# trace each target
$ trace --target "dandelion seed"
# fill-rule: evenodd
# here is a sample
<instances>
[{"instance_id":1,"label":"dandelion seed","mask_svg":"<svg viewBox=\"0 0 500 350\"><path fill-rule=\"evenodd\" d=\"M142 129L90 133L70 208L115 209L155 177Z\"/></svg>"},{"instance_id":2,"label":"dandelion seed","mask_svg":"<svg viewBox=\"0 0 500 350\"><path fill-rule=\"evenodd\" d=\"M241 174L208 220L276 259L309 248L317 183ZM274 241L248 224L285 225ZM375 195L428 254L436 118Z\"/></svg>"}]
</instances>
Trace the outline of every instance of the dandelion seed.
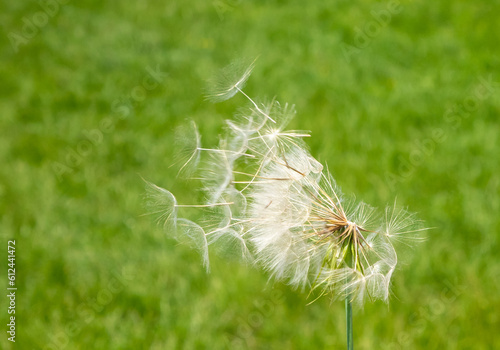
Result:
<instances>
[{"instance_id":1,"label":"dandelion seed","mask_svg":"<svg viewBox=\"0 0 500 350\"><path fill-rule=\"evenodd\" d=\"M203 264L206 268L208 272L209 266L208 245L206 237L205 232L201 226L192 221L180 217L177 221L175 236L174 236L178 241L194 248L199 251L202 257Z\"/></svg>"},{"instance_id":2,"label":"dandelion seed","mask_svg":"<svg viewBox=\"0 0 500 350\"><path fill-rule=\"evenodd\" d=\"M246 82L250 76L257 59L248 65L245 61L241 60L233 62L222 70L211 82L211 88L209 92L206 96L207 99L215 103L224 101L231 98L239 92L250 101L257 112L267 118L274 123L275 121L242 90Z\"/></svg>"},{"instance_id":3,"label":"dandelion seed","mask_svg":"<svg viewBox=\"0 0 500 350\"><path fill-rule=\"evenodd\" d=\"M166 231L176 231L177 213L177 202L175 196L167 190L149 182L145 181L147 193L146 196L146 206L153 210L150 214L156 215L157 219L157 223L161 225Z\"/></svg>"},{"instance_id":4,"label":"dandelion seed","mask_svg":"<svg viewBox=\"0 0 500 350\"><path fill-rule=\"evenodd\" d=\"M194 121L192 121L188 127L181 127L176 130L176 145L179 150L177 153L177 158L183 161L183 164L178 172L178 175L188 176L192 174L196 169L199 163L201 147L201 137Z\"/></svg>"},{"instance_id":5,"label":"dandelion seed","mask_svg":"<svg viewBox=\"0 0 500 350\"><path fill-rule=\"evenodd\" d=\"M243 60L238 60L223 68L210 83L210 89L207 95L207 99L215 103L224 101L231 98L241 90L250 76L254 67L256 59L249 64Z\"/></svg>"}]
</instances>

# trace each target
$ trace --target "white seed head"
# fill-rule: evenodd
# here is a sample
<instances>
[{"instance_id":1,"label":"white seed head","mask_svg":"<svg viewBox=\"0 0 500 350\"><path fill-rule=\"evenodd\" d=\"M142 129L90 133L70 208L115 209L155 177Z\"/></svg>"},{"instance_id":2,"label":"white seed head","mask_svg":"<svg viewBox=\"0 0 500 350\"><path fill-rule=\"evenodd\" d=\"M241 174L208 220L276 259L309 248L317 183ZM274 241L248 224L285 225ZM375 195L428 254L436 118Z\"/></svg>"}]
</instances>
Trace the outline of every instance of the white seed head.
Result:
<instances>
[{"instance_id":1,"label":"white seed head","mask_svg":"<svg viewBox=\"0 0 500 350\"><path fill-rule=\"evenodd\" d=\"M393 206L386 209L384 215L376 215L376 210L367 204L345 197L327 169L311 155L303 139L310 134L302 131L287 131L286 127L295 114L294 106L280 105L276 100L259 106L241 90L253 68L253 63L244 69L230 66L211 95L212 100L219 101L229 98L239 91L249 99L251 104L247 111L240 111L235 120L228 120L218 147L213 149L201 148L199 137L194 138L195 150L187 161L197 163L198 154L204 157L200 173L207 200L203 205L178 205L171 193L149 183L152 203L157 205L160 221L171 230L173 237L180 241L186 241L201 252L204 264L208 267L208 247L213 245L216 251L225 255L237 256L260 265L274 278L285 281L295 287L311 286L311 290L336 297L349 298L361 306L366 298L388 300L391 278L398 261L394 244L400 242L409 244L419 240L420 229L414 215ZM201 224L177 217L177 209L184 206L201 208L210 213L209 219Z\"/></svg>"}]
</instances>

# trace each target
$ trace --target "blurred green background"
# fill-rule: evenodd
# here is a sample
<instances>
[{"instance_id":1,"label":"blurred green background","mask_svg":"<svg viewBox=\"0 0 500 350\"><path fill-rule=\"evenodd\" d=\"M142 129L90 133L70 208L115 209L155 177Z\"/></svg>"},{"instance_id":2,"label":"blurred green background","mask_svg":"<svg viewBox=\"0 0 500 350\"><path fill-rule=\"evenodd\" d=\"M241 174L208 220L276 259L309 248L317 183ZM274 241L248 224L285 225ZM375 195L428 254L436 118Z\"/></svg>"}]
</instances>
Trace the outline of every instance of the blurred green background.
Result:
<instances>
[{"instance_id":1,"label":"blurred green background","mask_svg":"<svg viewBox=\"0 0 500 350\"><path fill-rule=\"evenodd\" d=\"M396 199L418 213L430 228L427 242L416 247L395 275L391 302L368 304L354 315L355 349L500 349L499 184L500 49L498 45L500 1L265 1L123 1L43 1L2 2L0 9L2 32L0 39L0 180L0 227L3 288L7 288L7 240L16 239L17 275L17 330L15 347L8 341L4 325L0 343L2 349L341 349L345 347L344 304L324 298L307 307L307 291L295 291L280 283L268 282L266 274L253 267L212 256L212 273L206 274L195 251L174 242L145 214L143 178L174 191L181 202L190 202L197 193L175 175L173 139L176 127L193 118L200 127L205 145L214 145L226 119L247 102L240 96L216 106L203 100L204 81L236 57L260 57L246 88L248 95L296 104L298 115L289 128L313 131L308 141L313 155L328 166L345 192L380 208ZM1 298L0 321L6 325L8 298Z\"/></svg>"}]
</instances>

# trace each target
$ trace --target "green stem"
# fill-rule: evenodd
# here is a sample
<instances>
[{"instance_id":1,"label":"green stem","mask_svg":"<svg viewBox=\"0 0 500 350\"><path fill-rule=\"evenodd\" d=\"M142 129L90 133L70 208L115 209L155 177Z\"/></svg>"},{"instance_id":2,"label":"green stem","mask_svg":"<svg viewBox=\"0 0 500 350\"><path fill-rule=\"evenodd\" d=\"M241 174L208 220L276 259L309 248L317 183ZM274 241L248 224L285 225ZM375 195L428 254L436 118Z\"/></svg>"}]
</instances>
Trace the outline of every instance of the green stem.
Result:
<instances>
[{"instance_id":1,"label":"green stem","mask_svg":"<svg viewBox=\"0 0 500 350\"><path fill-rule=\"evenodd\" d=\"M349 301L349 296L347 296L345 301L346 307L346 319L347 339L347 349L349 350L353 350L353 337L352 316L352 304L350 300Z\"/></svg>"}]
</instances>

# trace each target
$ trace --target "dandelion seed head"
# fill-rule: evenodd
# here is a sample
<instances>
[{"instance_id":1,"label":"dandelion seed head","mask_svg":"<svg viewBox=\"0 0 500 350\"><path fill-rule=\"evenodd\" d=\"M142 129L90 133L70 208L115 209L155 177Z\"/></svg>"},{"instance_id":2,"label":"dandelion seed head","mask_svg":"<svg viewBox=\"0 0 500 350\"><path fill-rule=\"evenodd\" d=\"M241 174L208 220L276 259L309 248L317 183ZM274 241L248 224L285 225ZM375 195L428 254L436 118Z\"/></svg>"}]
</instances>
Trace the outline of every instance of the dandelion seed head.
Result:
<instances>
[{"instance_id":1,"label":"dandelion seed head","mask_svg":"<svg viewBox=\"0 0 500 350\"><path fill-rule=\"evenodd\" d=\"M266 103L257 103L243 92L242 88L250 75L254 64L244 66L234 64L225 69L221 77L215 84L209 98L216 102L227 99L239 92L249 100L250 107L239 111L234 119L228 120L218 146L212 149L202 148L199 135L195 138L187 164L197 164L206 199L203 204L179 205L171 193L151 184L152 202L157 205L160 222L167 223L173 237L194 247L201 253L203 263L208 267L208 247L212 245L217 253L241 258L263 268L273 278L287 283L296 288L311 287L311 291L334 298L346 298L361 306L365 300L388 300L392 275L398 262L395 246L400 244L411 245L420 240L421 227L414 215L394 205L378 215L376 209L365 203L344 195L328 169L312 156L304 140L310 136L308 132L286 129L289 123L296 113L293 105L281 104L274 99ZM198 208L207 212L208 219L200 224L178 217L177 209L184 206Z\"/></svg>"}]
</instances>

